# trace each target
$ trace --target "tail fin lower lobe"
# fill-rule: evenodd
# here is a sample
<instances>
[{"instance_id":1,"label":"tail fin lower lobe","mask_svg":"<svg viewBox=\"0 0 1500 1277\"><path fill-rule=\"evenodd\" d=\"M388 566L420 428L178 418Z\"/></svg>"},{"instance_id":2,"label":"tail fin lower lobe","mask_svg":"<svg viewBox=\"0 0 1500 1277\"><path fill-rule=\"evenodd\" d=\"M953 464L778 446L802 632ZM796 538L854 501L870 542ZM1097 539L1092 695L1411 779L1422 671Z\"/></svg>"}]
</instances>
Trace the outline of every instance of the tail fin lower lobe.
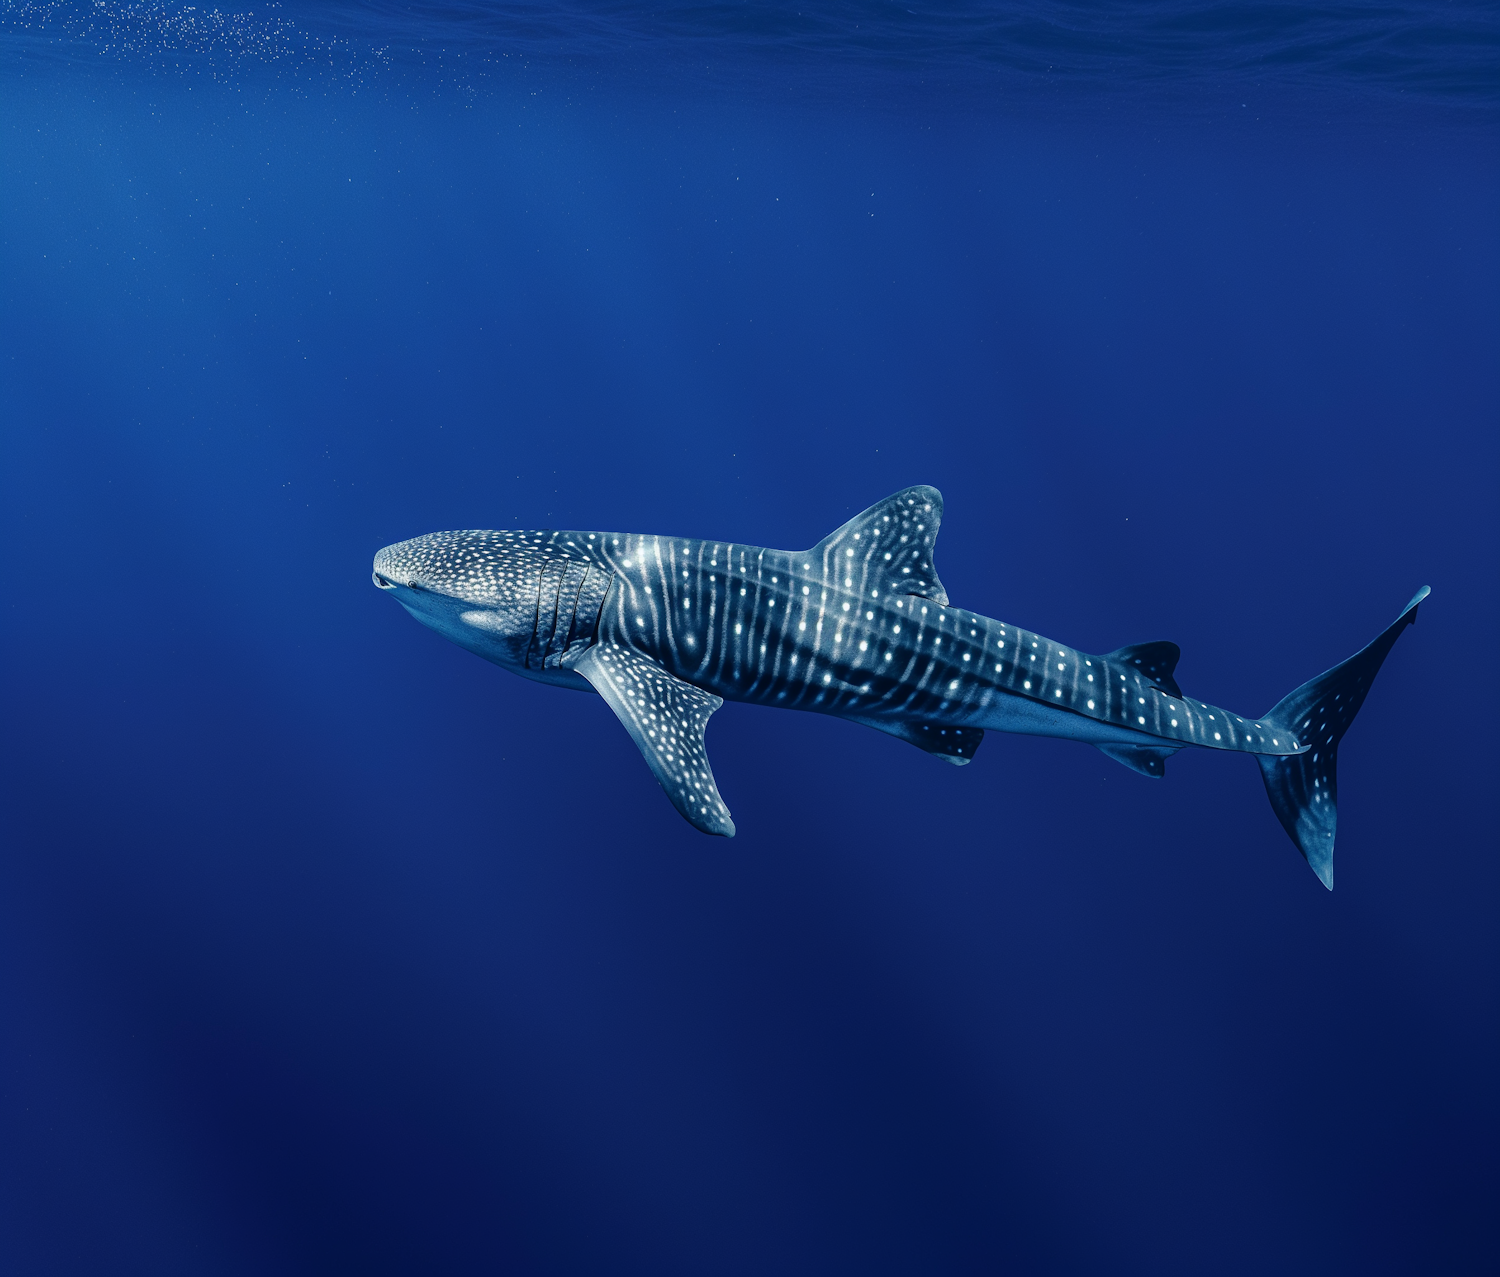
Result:
<instances>
[{"instance_id":1,"label":"tail fin lower lobe","mask_svg":"<svg viewBox=\"0 0 1500 1277\"><path fill-rule=\"evenodd\" d=\"M1279 820L1324 885L1333 889L1333 852L1337 814L1336 756L1338 744L1351 724L1385 658L1404 628L1415 621L1418 606L1431 591L1424 585L1393 624L1362 651L1294 691L1263 717L1290 731L1306 748L1303 753L1287 756L1257 755L1270 801Z\"/></svg>"}]
</instances>

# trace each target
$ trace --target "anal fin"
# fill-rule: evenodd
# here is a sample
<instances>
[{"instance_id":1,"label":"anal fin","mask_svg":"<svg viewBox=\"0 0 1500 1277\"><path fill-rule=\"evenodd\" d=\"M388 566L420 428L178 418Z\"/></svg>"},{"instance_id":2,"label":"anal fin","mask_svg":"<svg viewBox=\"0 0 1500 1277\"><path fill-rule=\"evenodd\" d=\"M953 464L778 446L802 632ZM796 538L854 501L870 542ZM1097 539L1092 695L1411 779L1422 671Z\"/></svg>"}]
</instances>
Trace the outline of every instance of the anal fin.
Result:
<instances>
[{"instance_id":1,"label":"anal fin","mask_svg":"<svg viewBox=\"0 0 1500 1277\"><path fill-rule=\"evenodd\" d=\"M1102 753L1134 771L1152 778L1163 778L1165 773L1165 760L1178 751L1181 747L1138 746L1121 744L1105 743L1096 746Z\"/></svg>"},{"instance_id":2,"label":"anal fin","mask_svg":"<svg viewBox=\"0 0 1500 1277\"><path fill-rule=\"evenodd\" d=\"M637 745L649 768L678 811L701 832L733 838L736 827L719 793L706 752L704 733L710 716L723 704L723 699L678 678L641 653L617 643L602 643L590 648L572 663L572 669L588 681L610 706Z\"/></svg>"}]
</instances>

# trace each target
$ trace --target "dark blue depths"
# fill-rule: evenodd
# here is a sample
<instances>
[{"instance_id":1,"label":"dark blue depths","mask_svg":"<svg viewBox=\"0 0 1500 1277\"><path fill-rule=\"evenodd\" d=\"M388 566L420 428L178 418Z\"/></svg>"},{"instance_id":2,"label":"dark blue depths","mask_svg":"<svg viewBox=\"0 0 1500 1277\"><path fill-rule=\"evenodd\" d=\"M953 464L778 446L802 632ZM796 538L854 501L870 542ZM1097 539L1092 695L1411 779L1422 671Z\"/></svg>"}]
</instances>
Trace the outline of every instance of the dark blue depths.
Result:
<instances>
[{"instance_id":1,"label":"dark blue depths","mask_svg":"<svg viewBox=\"0 0 1500 1277\"><path fill-rule=\"evenodd\" d=\"M0 81L0 511L6 535L0 843L0 1230L15 1273L1375 1273L1492 1271L1496 1253L1495 745L1484 700L1493 635L1500 194L1492 124L1480 113L1234 84L1232 98L959 93L909 82L880 105L881 69L858 65L823 97L757 68L625 81L533 62L482 91L139 74L21 60ZM509 677L414 625L369 585L373 549L439 527L619 527L795 547L909 482L937 485L948 502L936 564L955 601L1101 652L1156 639L1181 645L1177 679L1211 702L1258 711L1364 644L1422 580L1435 592L1383 670L1340 750L1339 891L1319 888L1275 822L1249 759L1183 752L1158 784L1079 744L992 736L972 767L952 768L859 725L731 703L714 715L708 743L739 837L710 842L677 819L603 702Z\"/></svg>"}]
</instances>

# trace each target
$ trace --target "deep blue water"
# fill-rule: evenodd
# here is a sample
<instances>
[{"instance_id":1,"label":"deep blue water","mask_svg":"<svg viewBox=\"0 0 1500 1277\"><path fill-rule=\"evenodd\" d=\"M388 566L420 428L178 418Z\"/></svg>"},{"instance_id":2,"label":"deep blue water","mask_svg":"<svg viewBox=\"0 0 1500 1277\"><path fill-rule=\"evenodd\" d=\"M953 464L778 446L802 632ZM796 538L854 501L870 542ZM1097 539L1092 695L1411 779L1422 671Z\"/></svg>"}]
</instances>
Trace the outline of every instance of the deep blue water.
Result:
<instances>
[{"instance_id":1,"label":"deep blue water","mask_svg":"<svg viewBox=\"0 0 1500 1277\"><path fill-rule=\"evenodd\" d=\"M1488 1274L1500 1261L1500 983L1493 678L1500 534L1500 22L1484 4L829 5L523 6L28 4L0 1L0 504L5 550L0 787L0 1270L18 1274ZM801 548L888 492L920 481L946 494L937 565L955 602L1092 650L1172 638L1188 692L1253 713L1372 639L1422 583L1434 588L1342 746L1337 890L1325 893L1279 828L1249 760L1181 753L1156 783L1081 745L991 735L965 770L849 723L728 704L708 743L739 837L709 841L676 816L602 701L516 680L422 630L369 583L375 549L438 528L552 526L654 531Z\"/></svg>"}]
</instances>

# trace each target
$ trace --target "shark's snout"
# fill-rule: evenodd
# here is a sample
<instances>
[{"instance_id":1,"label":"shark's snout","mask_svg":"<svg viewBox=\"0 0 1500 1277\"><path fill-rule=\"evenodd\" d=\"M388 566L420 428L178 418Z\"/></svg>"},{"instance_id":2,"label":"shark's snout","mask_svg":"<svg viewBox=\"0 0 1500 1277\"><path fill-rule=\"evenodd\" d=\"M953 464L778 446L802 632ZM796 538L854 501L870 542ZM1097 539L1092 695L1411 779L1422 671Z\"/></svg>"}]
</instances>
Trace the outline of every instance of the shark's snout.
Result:
<instances>
[{"instance_id":1,"label":"shark's snout","mask_svg":"<svg viewBox=\"0 0 1500 1277\"><path fill-rule=\"evenodd\" d=\"M373 564L372 579L375 586L382 590L393 590L402 585L408 584L410 574L400 570L393 552L397 546L386 546L375 555Z\"/></svg>"}]
</instances>

